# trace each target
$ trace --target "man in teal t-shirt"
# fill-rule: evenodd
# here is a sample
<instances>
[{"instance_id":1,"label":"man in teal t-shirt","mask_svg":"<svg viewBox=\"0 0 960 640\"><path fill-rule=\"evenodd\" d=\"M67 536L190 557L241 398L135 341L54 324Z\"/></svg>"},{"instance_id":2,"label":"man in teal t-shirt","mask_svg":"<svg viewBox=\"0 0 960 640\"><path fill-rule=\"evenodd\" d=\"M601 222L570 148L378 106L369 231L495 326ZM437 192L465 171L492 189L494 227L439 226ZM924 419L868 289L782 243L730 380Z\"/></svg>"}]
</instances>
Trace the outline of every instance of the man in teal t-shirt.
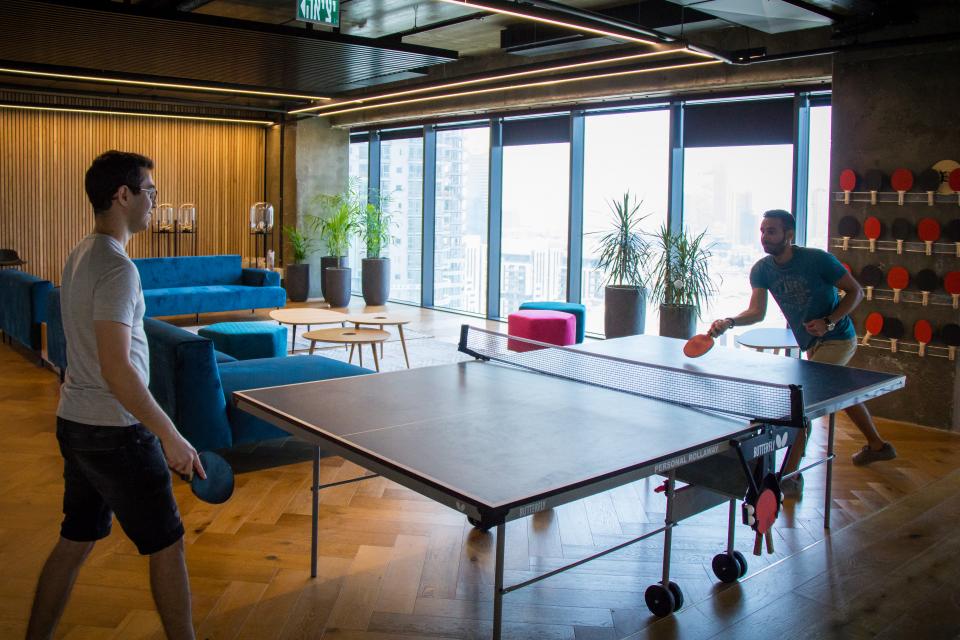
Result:
<instances>
[{"instance_id":1,"label":"man in teal t-shirt","mask_svg":"<svg viewBox=\"0 0 960 640\"><path fill-rule=\"evenodd\" d=\"M848 315L863 298L862 288L834 256L822 250L793 245L796 225L793 215L784 210L771 210L764 213L761 225L761 244L768 255L754 265L750 273L750 282L753 290L748 309L735 316L712 322L711 333L717 337L731 327L757 323L765 317L768 291L772 294L788 322L801 349L806 352L809 360L845 366L856 350L857 340L854 327ZM868 441L853 457L854 464L862 465L877 461L894 459L897 453L892 445L881 438L866 407L860 403L844 410ZM798 467L805 447L806 434L801 434L783 472L790 473ZM798 495L802 490L802 478L799 474L783 482L784 493ZM841 300L838 289L846 292Z\"/></svg>"}]
</instances>

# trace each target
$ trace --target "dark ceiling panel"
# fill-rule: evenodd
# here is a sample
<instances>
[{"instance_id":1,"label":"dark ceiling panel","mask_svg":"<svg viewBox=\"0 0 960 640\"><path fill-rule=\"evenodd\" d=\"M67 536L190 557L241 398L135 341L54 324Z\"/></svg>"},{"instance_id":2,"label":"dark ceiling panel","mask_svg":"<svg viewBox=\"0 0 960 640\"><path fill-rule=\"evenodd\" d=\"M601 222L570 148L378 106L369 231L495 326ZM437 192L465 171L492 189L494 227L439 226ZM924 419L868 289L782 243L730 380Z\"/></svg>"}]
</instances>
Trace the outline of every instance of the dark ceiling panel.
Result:
<instances>
[{"instance_id":1,"label":"dark ceiling panel","mask_svg":"<svg viewBox=\"0 0 960 640\"><path fill-rule=\"evenodd\" d=\"M346 88L376 84L378 78L455 60L455 54L405 45L390 46L354 37L317 32L290 33L291 29L233 23L216 24L201 16L177 19L135 13L81 8L61 4L23 0L4 0L0 5L0 59L38 64L56 65L187 80L267 88L297 93L333 94Z\"/></svg>"}]
</instances>

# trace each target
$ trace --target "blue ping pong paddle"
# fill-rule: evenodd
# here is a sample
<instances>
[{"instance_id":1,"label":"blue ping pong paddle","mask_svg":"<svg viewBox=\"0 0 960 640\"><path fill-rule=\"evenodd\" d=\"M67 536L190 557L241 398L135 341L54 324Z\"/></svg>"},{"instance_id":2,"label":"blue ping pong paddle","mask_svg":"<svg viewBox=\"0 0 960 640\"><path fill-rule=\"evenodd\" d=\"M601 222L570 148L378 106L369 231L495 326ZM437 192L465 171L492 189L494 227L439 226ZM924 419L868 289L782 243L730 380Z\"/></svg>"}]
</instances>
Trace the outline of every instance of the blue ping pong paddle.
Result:
<instances>
[{"instance_id":1,"label":"blue ping pong paddle","mask_svg":"<svg viewBox=\"0 0 960 640\"><path fill-rule=\"evenodd\" d=\"M196 497L205 502L213 504L220 504L231 498L234 487L234 476L232 468L222 457L211 451L204 451L198 454L206 475L206 480L195 473L190 476L180 475L184 480L190 483L192 491Z\"/></svg>"}]
</instances>

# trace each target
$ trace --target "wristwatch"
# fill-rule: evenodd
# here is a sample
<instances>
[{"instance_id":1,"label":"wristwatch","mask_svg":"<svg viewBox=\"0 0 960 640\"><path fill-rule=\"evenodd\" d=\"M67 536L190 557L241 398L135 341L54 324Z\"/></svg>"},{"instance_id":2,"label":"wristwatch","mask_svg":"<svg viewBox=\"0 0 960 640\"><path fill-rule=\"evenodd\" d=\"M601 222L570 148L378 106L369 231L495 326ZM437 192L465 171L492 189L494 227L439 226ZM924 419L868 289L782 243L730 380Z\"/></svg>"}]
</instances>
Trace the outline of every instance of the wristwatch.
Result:
<instances>
[{"instance_id":1,"label":"wristwatch","mask_svg":"<svg viewBox=\"0 0 960 640\"><path fill-rule=\"evenodd\" d=\"M834 330L836 326L836 323L832 321L829 317L830 316L826 316L822 319L826 325L826 329L828 332Z\"/></svg>"},{"instance_id":2,"label":"wristwatch","mask_svg":"<svg viewBox=\"0 0 960 640\"><path fill-rule=\"evenodd\" d=\"M728 329L733 328L735 325L735 320L731 317L727 317L729 318L725 318L725 320L728 324Z\"/></svg>"}]
</instances>

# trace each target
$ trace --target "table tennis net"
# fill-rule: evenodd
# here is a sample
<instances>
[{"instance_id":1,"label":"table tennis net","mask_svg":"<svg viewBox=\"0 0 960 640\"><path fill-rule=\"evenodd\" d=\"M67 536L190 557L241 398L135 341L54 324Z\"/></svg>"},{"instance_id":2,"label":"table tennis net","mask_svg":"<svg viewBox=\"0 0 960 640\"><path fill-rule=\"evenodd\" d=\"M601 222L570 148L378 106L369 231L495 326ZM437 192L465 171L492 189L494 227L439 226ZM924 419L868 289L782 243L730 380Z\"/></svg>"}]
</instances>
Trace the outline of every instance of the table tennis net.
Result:
<instances>
[{"instance_id":1,"label":"table tennis net","mask_svg":"<svg viewBox=\"0 0 960 640\"><path fill-rule=\"evenodd\" d=\"M694 408L717 412L758 421L782 423L802 421L802 416L793 416L794 394L799 394L799 388L788 385L743 380L731 377L636 361L541 343L464 325L461 334L460 351L473 356L508 364L539 373Z\"/></svg>"}]
</instances>

